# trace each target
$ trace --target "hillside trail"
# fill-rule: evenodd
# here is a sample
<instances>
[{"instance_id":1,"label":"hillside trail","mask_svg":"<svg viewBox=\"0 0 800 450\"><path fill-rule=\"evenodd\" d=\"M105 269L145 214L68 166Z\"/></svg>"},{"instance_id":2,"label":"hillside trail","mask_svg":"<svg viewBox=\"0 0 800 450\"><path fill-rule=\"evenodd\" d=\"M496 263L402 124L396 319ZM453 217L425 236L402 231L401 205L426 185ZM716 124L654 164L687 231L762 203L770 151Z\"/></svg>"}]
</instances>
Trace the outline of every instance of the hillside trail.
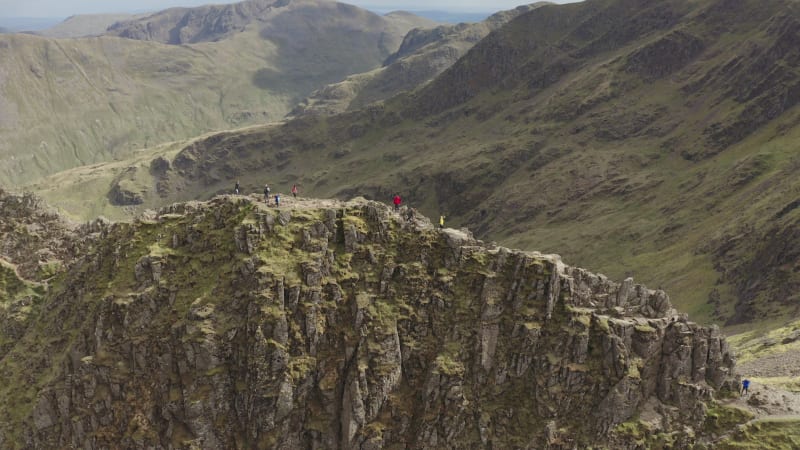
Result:
<instances>
[{"instance_id":1,"label":"hillside trail","mask_svg":"<svg viewBox=\"0 0 800 450\"><path fill-rule=\"evenodd\" d=\"M800 420L800 392L793 392L779 387L758 382L751 381L749 393L727 402L727 404L739 407L749 411L755 416L751 422L763 420ZM800 349L791 349L783 352L764 356L736 365L736 372L742 379L749 378L777 378L790 379L800 376Z\"/></svg>"},{"instance_id":2,"label":"hillside trail","mask_svg":"<svg viewBox=\"0 0 800 450\"><path fill-rule=\"evenodd\" d=\"M800 393L793 392L781 389L776 387L754 382L751 382L748 394L724 401L722 403L729 406L735 406L753 413L754 417L750 422L769 420L796 420L800 421Z\"/></svg>"}]
</instances>

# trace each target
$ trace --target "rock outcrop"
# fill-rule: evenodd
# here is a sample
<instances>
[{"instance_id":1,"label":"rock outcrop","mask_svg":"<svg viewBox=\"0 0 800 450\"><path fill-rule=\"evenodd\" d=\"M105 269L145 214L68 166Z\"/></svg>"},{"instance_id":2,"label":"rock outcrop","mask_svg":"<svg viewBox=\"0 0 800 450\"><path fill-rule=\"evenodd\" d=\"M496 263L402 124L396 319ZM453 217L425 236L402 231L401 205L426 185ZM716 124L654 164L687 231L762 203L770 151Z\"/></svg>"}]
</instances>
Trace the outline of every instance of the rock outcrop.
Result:
<instances>
[{"instance_id":1,"label":"rock outcrop","mask_svg":"<svg viewBox=\"0 0 800 450\"><path fill-rule=\"evenodd\" d=\"M59 280L10 352L0 360L0 377L9 384L0 387L0 448L390 448L570 448L613 444L615 448L640 448L640 437L629 434L630 423L646 419L649 434L673 444L703 442L707 406L730 381L734 359L718 329L699 327L674 311L666 294L625 280L621 283L564 264L559 257L492 246L476 240L465 230L435 230L424 217L408 223L380 203L357 200L348 203L300 201L275 210L242 197L219 197L208 203L177 204L131 222L105 225L102 239Z\"/></svg>"},{"instance_id":2,"label":"rock outcrop","mask_svg":"<svg viewBox=\"0 0 800 450\"><path fill-rule=\"evenodd\" d=\"M0 259L16 265L21 276L32 281L38 281L51 275L50 269L54 265L60 265L71 260L77 250L71 246L77 226L63 219L56 211L47 208L39 198L31 194L13 194L0 189Z\"/></svg>"},{"instance_id":3,"label":"rock outcrop","mask_svg":"<svg viewBox=\"0 0 800 450\"><path fill-rule=\"evenodd\" d=\"M38 307L46 296L51 285L64 271L100 237L100 232L107 224L102 218L80 226L62 218L56 211L45 206L41 200L30 193L20 194L7 193L0 188L0 359L4 358L25 334L28 327L38 312Z\"/></svg>"}]
</instances>

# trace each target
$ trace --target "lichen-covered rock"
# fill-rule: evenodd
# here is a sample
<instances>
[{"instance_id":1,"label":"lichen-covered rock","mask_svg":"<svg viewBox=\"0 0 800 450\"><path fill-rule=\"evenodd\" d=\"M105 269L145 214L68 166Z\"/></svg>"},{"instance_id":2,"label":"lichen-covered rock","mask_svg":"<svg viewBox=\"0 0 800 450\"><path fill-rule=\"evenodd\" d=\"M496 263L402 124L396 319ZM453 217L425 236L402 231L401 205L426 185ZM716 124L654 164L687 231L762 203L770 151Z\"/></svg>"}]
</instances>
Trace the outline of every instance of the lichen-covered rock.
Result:
<instances>
[{"instance_id":1,"label":"lichen-covered rock","mask_svg":"<svg viewBox=\"0 0 800 450\"><path fill-rule=\"evenodd\" d=\"M174 205L131 224L105 225L103 237L43 300L38 316L0 362L0 378L18 388L0 387L0 442L12 448L388 448L569 448L612 444L616 448L638 448L638 439L618 430L646 409L658 418L658 431L691 443L706 440L702 428L707 402L729 380L734 361L718 329L700 327L675 314L666 295L625 280L622 284L564 264L558 257L483 245L467 232L435 229L425 220L406 222L382 205L362 200L312 208L272 209L245 200L222 197L205 204Z\"/></svg>"},{"instance_id":2,"label":"lichen-covered rock","mask_svg":"<svg viewBox=\"0 0 800 450\"><path fill-rule=\"evenodd\" d=\"M130 206L139 205L144 202L144 198L143 193L129 189L118 183L114 183L108 194L108 198L111 204L117 206Z\"/></svg>"},{"instance_id":3,"label":"lichen-covered rock","mask_svg":"<svg viewBox=\"0 0 800 450\"><path fill-rule=\"evenodd\" d=\"M85 244L85 236L100 232L103 228L102 220L93 221L78 231L78 226L64 219L56 212L46 207L39 198L29 193L21 194L13 194L0 189L0 258L15 265L21 278L31 281L40 281L52 277L64 265L73 260Z\"/></svg>"}]
</instances>

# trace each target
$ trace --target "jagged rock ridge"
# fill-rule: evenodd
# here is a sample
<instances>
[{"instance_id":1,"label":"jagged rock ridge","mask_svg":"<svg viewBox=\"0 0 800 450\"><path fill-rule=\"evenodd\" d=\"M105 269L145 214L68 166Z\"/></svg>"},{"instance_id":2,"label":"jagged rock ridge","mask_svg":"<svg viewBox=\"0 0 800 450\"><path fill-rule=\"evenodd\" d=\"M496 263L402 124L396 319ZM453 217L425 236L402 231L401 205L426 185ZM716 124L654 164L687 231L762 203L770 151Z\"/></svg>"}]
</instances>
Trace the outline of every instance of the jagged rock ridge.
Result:
<instances>
[{"instance_id":1,"label":"jagged rock ridge","mask_svg":"<svg viewBox=\"0 0 800 450\"><path fill-rule=\"evenodd\" d=\"M621 283L563 264L557 256L511 250L478 242L465 230L435 230L427 219L404 220L381 204L358 199L349 203L288 199L288 208L268 208L244 197L219 197L208 203L177 204L129 223L97 224L98 242L63 275L0 364L0 376L10 383L0 389L0 447L51 448L55 447L346 448L381 448L401 445L410 448L570 448L591 444L637 449L639 444L623 425L645 410L652 436L678 446L709 439L703 428L707 406L716 391L727 386L734 361L717 328L703 328L675 314L665 293L647 289L628 280Z\"/></svg>"}]
</instances>

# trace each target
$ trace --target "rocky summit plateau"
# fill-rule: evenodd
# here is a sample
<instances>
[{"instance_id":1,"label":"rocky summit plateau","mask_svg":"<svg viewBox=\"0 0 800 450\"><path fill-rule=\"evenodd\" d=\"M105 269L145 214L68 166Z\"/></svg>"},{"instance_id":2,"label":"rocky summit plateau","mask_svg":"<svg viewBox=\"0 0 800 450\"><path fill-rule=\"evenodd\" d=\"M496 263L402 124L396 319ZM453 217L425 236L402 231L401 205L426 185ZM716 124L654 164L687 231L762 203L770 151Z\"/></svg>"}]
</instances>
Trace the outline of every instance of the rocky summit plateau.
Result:
<instances>
[{"instance_id":1,"label":"rocky summit plateau","mask_svg":"<svg viewBox=\"0 0 800 450\"><path fill-rule=\"evenodd\" d=\"M33 197L1 193L0 208L18 246L1 245L7 301L0 302L0 443L1 448L553 448L641 448L653 445L672 448L712 444L748 418L717 401L736 391L733 355L718 328L696 325L673 309L667 294L626 280L618 282L562 262L559 256L510 249L477 240L465 229L435 228L427 218L394 212L384 204L359 198L349 201L288 198L280 208L265 205L255 196L219 196L207 202L180 203L146 213L129 223L99 220L80 226L68 224ZM29 255L43 255L41 267Z\"/></svg>"}]
</instances>

